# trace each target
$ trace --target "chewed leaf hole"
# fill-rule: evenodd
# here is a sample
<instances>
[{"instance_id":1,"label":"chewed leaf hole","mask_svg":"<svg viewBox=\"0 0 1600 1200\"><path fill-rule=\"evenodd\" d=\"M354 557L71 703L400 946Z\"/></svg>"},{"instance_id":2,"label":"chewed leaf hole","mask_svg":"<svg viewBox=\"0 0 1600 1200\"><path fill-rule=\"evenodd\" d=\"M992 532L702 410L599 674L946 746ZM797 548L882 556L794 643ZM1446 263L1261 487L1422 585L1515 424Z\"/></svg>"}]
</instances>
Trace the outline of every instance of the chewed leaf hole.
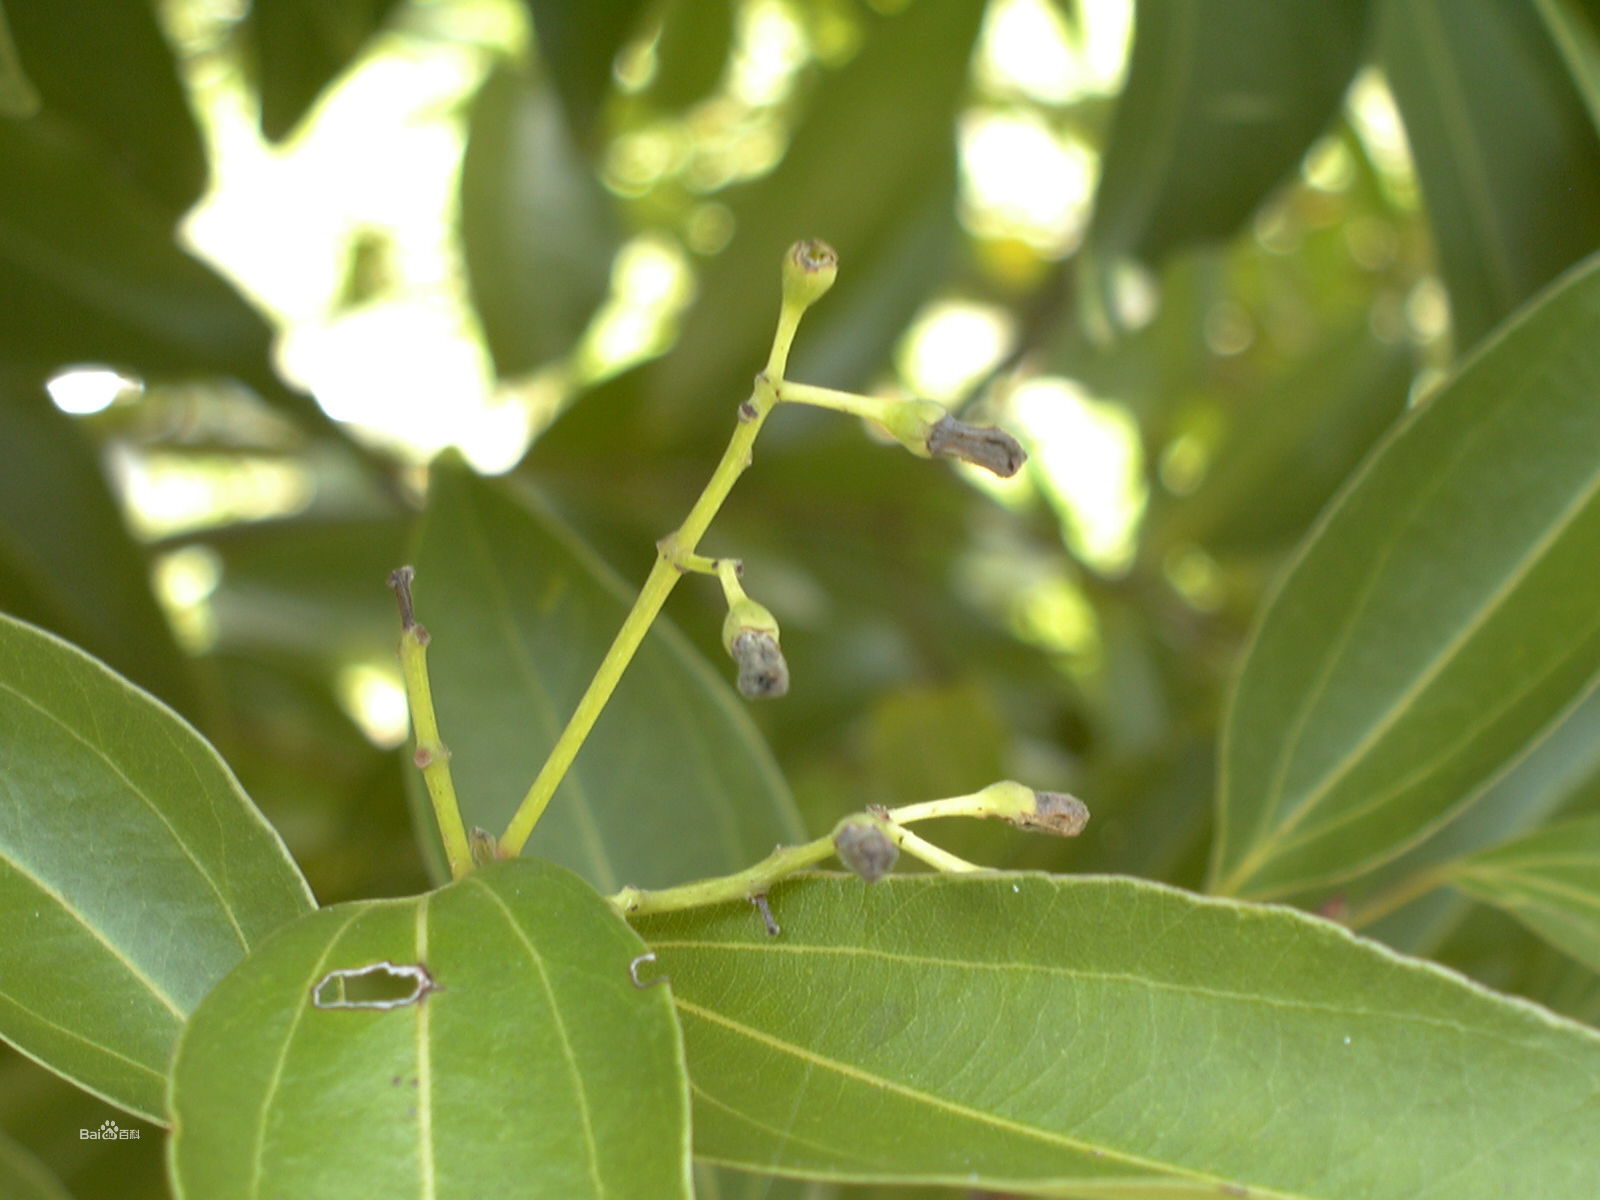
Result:
<instances>
[{"instance_id":1,"label":"chewed leaf hole","mask_svg":"<svg viewBox=\"0 0 1600 1200\"><path fill-rule=\"evenodd\" d=\"M360 967L334 970L324 975L310 991L313 1006L325 1009L354 1009L387 1010L417 1003L439 986L423 965L398 965L385 961Z\"/></svg>"}]
</instances>

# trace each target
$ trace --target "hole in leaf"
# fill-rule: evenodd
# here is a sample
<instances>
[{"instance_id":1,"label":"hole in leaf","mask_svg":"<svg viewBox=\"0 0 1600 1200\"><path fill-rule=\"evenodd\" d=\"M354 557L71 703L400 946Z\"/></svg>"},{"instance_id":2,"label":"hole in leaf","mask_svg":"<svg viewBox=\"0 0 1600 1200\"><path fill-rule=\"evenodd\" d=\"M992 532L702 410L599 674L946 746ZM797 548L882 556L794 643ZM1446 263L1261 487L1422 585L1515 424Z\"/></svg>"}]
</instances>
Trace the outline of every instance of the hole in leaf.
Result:
<instances>
[{"instance_id":1,"label":"hole in leaf","mask_svg":"<svg viewBox=\"0 0 1600 1200\"><path fill-rule=\"evenodd\" d=\"M362 967L333 970L324 975L311 990L313 1006L326 1009L357 1009L386 1010L417 1003L438 986L423 965L398 965L385 961Z\"/></svg>"}]
</instances>

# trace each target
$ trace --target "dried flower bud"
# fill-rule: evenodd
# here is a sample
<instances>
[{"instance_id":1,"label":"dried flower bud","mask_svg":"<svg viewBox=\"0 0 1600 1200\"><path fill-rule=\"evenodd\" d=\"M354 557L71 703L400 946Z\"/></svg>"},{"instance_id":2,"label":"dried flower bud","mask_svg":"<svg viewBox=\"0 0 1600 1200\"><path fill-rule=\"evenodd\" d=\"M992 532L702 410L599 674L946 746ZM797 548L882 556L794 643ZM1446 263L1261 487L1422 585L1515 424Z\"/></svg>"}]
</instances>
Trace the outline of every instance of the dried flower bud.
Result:
<instances>
[{"instance_id":1,"label":"dried flower bud","mask_svg":"<svg viewBox=\"0 0 1600 1200\"><path fill-rule=\"evenodd\" d=\"M860 816L843 822L834 835L833 841L836 854L842 863L868 883L874 882L890 872L898 859L899 849L878 820L868 816Z\"/></svg>"},{"instance_id":2,"label":"dried flower bud","mask_svg":"<svg viewBox=\"0 0 1600 1200\"><path fill-rule=\"evenodd\" d=\"M1001 478L1008 478L1016 474L1028 457L1015 438L996 427L970 425L947 415L932 425L926 436L926 448L930 455L957 458L988 470Z\"/></svg>"},{"instance_id":3,"label":"dried flower bud","mask_svg":"<svg viewBox=\"0 0 1600 1200\"><path fill-rule=\"evenodd\" d=\"M1021 828L1064 836L1075 836L1083 830L1090 816L1087 806L1075 797L1062 793L1036 791L1015 781L1005 781L987 786L981 793L984 815L995 817Z\"/></svg>"},{"instance_id":4,"label":"dried flower bud","mask_svg":"<svg viewBox=\"0 0 1600 1200\"><path fill-rule=\"evenodd\" d=\"M746 631L735 638L730 651L739 668L737 686L741 694L748 699L779 698L787 693L789 685L788 668L776 637L769 633L758 631Z\"/></svg>"},{"instance_id":5,"label":"dried flower bud","mask_svg":"<svg viewBox=\"0 0 1600 1200\"><path fill-rule=\"evenodd\" d=\"M1012 823L1021 828L1068 837L1077 835L1085 828L1090 816L1089 811L1082 801L1066 793L1036 792L1032 808L1011 819Z\"/></svg>"},{"instance_id":6,"label":"dried flower bud","mask_svg":"<svg viewBox=\"0 0 1600 1200\"><path fill-rule=\"evenodd\" d=\"M782 275L784 305L805 309L827 292L836 279L838 258L831 246L819 240L809 239L798 242L791 246L784 259Z\"/></svg>"}]
</instances>

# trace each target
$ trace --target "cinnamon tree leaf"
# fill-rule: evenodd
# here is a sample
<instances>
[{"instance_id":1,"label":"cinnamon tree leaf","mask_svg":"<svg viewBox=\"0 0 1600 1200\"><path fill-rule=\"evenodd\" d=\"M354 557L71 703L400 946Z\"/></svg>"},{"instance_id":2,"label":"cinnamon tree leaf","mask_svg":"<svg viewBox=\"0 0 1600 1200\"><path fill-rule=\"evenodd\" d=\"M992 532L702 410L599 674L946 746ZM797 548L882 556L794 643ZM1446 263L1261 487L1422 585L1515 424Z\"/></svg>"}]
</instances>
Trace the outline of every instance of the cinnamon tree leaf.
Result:
<instances>
[{"instance_id":1,"label":"cinnamon tree leaf","mask_svg":"<svg viewBox=\"0 0 1600 1200\"><path fill-rule=\"evenodd\" d=\"M1536 933L1596 971L1600 971L1600 816L1556 823L1459 861L1446 872L1448 881L1469 895L1506 910Z\"/></svg>"},{"instance_id":2,"label":"cinnamon tree leaf","mask_svg":"<svg viewBox=\"0 0 1600 1200\"><path fill-rule=\"evenodd\" d=\"M1516 761L1588 692L1600 667L1600 366L1600 260L1591 260L1526 309L1439 390L1396 425L1322 518L1259 621L1226 717L1219 782L1219 823L1213 865L1214 889L1259 898L1323 886L1399 854L1461 810Z\"/></svg>"},{"instance_id":3,"label":"cinnamon tree leaf","mask_svg":"<svg viewBox=\"0 0 1600 1200\"><path fill-rule=\"evenodd\" d=\"M666 989L633 985L629 965L646 948L610 905L577 878L548 862L520 860L494 864L427 896L333 905L292 924L249 956L200 1005L184 1033L172 1075L171 1173L177 1200L400 1195L466 1200L497 1196L689 1200L688 1098L680 1037Z\"/></svg>"},{"instance_id":4,"label":"cinnamon tree leaf","mask_svg":"<svg viewBox=\"0 0 1600 1200\"><path fill-rule=\"evenodd\" d=\"M696 1156L725 1165L834 1180L918 1182L1032 1194L1166 1198L1241 1195L1279 1200L1407 1200L1430 1194L1472 1200L1524 1194L1547 1200L1589 1200L1600 1186L1592 1133L1600 1114L1600 1033L1392 951L1297 910L1204 898L1138 879L999 874L892 877L869 886L852 877L810 875L772 888L768 903L783 932L770 938L743 903L649 918L638 923L669 983L683 1025L693 1097Z\"/></svg>"},{"instance_id":5,"label":"cinnamon tree leaf","mask_svg":"<svg viewBox=\"0 0 1600 1200\"><path fill-rule=\"evenodd\" d=\"M0 973L0 1035L30 1057L109 1102L159 1123L162 1119L168 1062L183 1022L205 994L252 946L286 921L315 907L311 895L278 836L260 815L211 746L166 707L65 642L0 614L0 935L6 962Z\"/></svg>"}]
</instances>

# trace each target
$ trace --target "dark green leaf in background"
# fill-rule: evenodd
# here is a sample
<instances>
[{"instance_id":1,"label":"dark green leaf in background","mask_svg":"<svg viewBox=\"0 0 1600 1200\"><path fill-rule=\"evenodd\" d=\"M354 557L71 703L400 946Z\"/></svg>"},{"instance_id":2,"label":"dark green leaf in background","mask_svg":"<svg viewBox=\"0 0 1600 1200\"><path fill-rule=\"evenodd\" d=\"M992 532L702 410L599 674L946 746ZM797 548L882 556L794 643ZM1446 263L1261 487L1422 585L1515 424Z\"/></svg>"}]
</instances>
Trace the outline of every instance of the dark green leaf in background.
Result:
<instances>
[{"instance_id":1,"label":"dark green leaf in background","mask_svg":"<svg viewBox=\"0 0 1600 1200\"><path fill-rule=\"evenodd\" d=\"M65 642L0 615L0 880L0 943L6 946L6 968L0 976L0 1032L19 1049L110 1102L158 1122L163 1118L167 1063L183 1021L205 994L258 940L315 904L280 842L209 745L170 711Z\"/></svg>"},{"instance_id":2,"label":"dark green leaf in background","mask_svg":"<svg viewBox=\"0 0 1600 1200\"><path fill-rule=\"evenodd\" d=\"M262 133L271 141L281 141L294 129L326 87L357 57L370 37L379 30L395 6L397 0L253 0L243 28L250 41L254 79L260 96Z\"/></svg>"},{"instance_id":3,"label":"dark green leaf in background","mask_svg":"<svg viewBox=\"0 0 1600 1200\"><path fill-rule=\"evenodd\" d=\"M270 366L271 332L267 324L230 284L174 243L171 212L156 207L117 170L104 154L58 124L43 117L22 123L0 121L0 295L6 297L6 320L0 324L0 356L46 374L71 363L100 362L146 374L190 375L207 371L229 374L265 392L280 388Z\"/></svg>"},{"instance_id":4,"label":"dark green leaf in background","mask_svg":"<svg viewBox=\"0 0 1600 1200\"><path fill-rule=\"evenodd\" d=\"M1600 666L1600 405L1600 264L1590 262L1532 306L1393 432L1322 521L1261 619L1233 698L1224 737L1214 884L1226 893L1279 895L1338 879L1402 850L1464 806L1585 694Z\"/></svg>"},{"instance_id":5,"label":"dark green leaf in background","mask_svg":"<svg viewBox=\"0 0 1600 1200\"><path fill-rule=\"evenodd\" d=\"M0 371L0 412L6 439L6 468L0 471L0 610L44 627L101 658L113 668L194 719L199 719L199 700L193 675L151 590L149 557L131 536L101 468L97 449L87 432L58 410L37 383L10 381Z\"/></svg>"},{"instance_id":6,"label":"dark green leaf in background","mask_svg":"<svg viewBox=\"0 0 1600 1200\"><path fill-rule=\"evenodd\" d=\"M1067 1195L1316 1197L1320 1200L1411 1200L1430 1193L1472 1200L1518 1195L1589 1200L1600 1186L1591 1133L1599 1116L1600 1033L1390 952L1295 910L1208 900L1140 880L1007 874L995 876L893 877L869 887L850 877L814 876L774 887L769 899L783 934L770 939L741 904L648 919L639 925L668 975L682 1022L695 1101L696 1153L711 1161L841 1180L895 1179Z\"/></svg>"},{"instance_id":7,"label":"dark green leaf in background","mask_svg":"<svg viewBox=\"0 0 1600 1200\"><path fill-rule=\"evenodd\" d=\"M21 118L32 116L38 111L41 101L39 94L24 70L17 52L15 42L5 17L4 7L0 4L0 117Z\"/></svg>"},{"instance_id":8,"label":"dark green leaf in background","mask_svg":"<svg viewBox=\"0 0 1600 1200\"><path fill-rule=\"evenodd\" d=\"M1554 824L1465 859L1448 870L1448 882L1476 898L1503 908L1544 938L1596 971L1600 971L1600 816Z\"/></svg>"},{"instance_id":9,"label":"dark green leaf in background","mask_svg":"<svg viewBox=\"0 0 1600 1200\"><path fill-rule=\"evenodd\" d=\"M592 149L597 135L596 126L611 87L615 57L636 30L646 0L523 0L532 18L540 56L554 83L576 144Z\"/></svg>"},{"instance_id":10,"label":"dark green leaf in background","mask_svg":"<svg viewBox=\"0 0 1600 1200\"><path fill-rule=\"evenodd\" d=\"M570 351L607 294L616 239L609 198L588 162L573 145L553 92L521 72L504 67L491 73L474 101L461 177L461 232L471 293L496 370L504 377L532 370Z\"/></svg>"},{"instance_id":11,"label":"dark green leaf in background","mask_svg":"<svg viewBox=\"0 0 1600 1200\"><path fill-rule=\"evenodd\" d=\"M38 90L44 109L25 123L47 139L71 140L108 175L135 192L170 223L198 201L208 175L205 150L174 61L151 4L124 0L83 0L66 6L51 0L6 0L4 15L10 22L22 68ZM0 176L20 175L6 191L28 182L31 171L24 160L13 159L9 141L0 141Z\"/></svg>"},{"instance_id":12,"label":"dark green leaf in background","mask_svg":"<svg viewBox=\"0 0 1600 1200\"><path fill-rule=\"evenodd\" d=\"M658 402L674 427L724 426L764 362L777 312L779 263L787 246L800 237L821 237L841 255L838 284L807 318L790 368L792 377L831 386L855 386L880 367L912 314L944 274L954 242L955 142L951 124L965 94L970 54L985 7L978 0L920 0L894 17L868 19L863 47L842 69L821 75L787 153L773 173L724 197L734 217L734 241L700 273L699 295L673 351L652 374Z\"/></svg>"},{"instance_id":13,"label":"dark green leaf in background","mask_svg":"<svg viewBox=\"0 0 1600 1200\"><path fill-rule=\"evenodd\" d=\"M658 6L662 29L655 44L656 71L647 94L653 104L672 111L685 109L705 97L716 88L723 75L733 40L736 5L733 0L663 0Z\"/></svg>"},{"instance_id":14,"label":"dark green leaf in background","mask_svg":"<svg viewBox=\"0 0 1600 1200\"><path fill-rule=\"evenodd\" d=\"M4 1134L0 1134L0 1192L10 1200L71 1200L69 1193L44 1165L34 1156Z\"/></svg>"},{"instance_id":15,"label":"dark green leaf in background","mask_svg":"<svg viewBox=\"0 0 1600 1200\"><path fill-rule=\"evenodd\" d=\"M622 623L628 604L626 588L549 515L499 482L480 480L458 466L438 465L415 559L417 615L433 634L429 654L435 704L466 823L501 832ZM658 624L647 638L528 844L529 852L561 861L607 892L627 883L655 886L736 870L802 834L785 786L733 689L669 625ZM641 573L655 551L641 548Z\"/></svg>"},{"instance_id":16,"label":"dark green leaf in background","mask_svg":"<svg viewBox=\"0 0 1600 1200\"><path fill-rule=\"evenodd\" d=\"M1186 242L1226 239L1250 217L1271 189L1290 176L1315 138L1328 127L1364 51L1369 5L1363 0L1300 0L1287 5L1268 0L1138 0L1128 78L1108 136L1089 240L1102 260L1130 254L1154 263Z\"/></svg>"},{"instance_id":17,"label":"dark green leaf in background","mask_svg":"<svg viewBox=\"0 0 1600 1200\"><path fill-rule=\"evenodd\" d=\"M1381 434L1403 412L1413 373L1412 352L1406 346L1381 342L1371 334L1364 314L1357 325L1328 337L1327 344L1257 391L1237 398L1226 438L1214 451L1213 464L1197 488L1176 499L1157 497L1149 520L1162 543L1201 542L1213 553L1263 553L1291 543L1305 529Z\"/></svg>"},{"instance_id":18,"label":"dark green leaf in background","mask_svg":"<svg viewBox=\"0 0 1600 1200\"><path fill-rule=\"evenodd\" d=\"M666 988L634 986L629 966L645 947L609 905L578 879L549 863L524 860L488 867L438 892L403 900L358 902L330 907L289 926L231 973L202 1004L184 1033L172 1079L172 1171L178 1200L422 1195L447 1200L505 1196L688 1200L688 1102L681 1041ZM325 977L381 963L426 971L424 986L405 978L368 1000L405 1001L386 1008L325 1008L312 1002L360 1002L363 996Z\"/></svg>"},{"instance_id":19,"label":"dark green leaf in background","mask_svg":"<svg viewBox=\"0 0 1600 1200\"><path fill-rule=\"evenodd\" d=\"M1600 139L1579 92L1534 5L1484 0L1383 0L1379 58L1402 117L1437 248L1439 268L1450 297L1455 347L1464 354L1504 317L1576 260L1600 247Z\"/></svg>"}]
</instances>

